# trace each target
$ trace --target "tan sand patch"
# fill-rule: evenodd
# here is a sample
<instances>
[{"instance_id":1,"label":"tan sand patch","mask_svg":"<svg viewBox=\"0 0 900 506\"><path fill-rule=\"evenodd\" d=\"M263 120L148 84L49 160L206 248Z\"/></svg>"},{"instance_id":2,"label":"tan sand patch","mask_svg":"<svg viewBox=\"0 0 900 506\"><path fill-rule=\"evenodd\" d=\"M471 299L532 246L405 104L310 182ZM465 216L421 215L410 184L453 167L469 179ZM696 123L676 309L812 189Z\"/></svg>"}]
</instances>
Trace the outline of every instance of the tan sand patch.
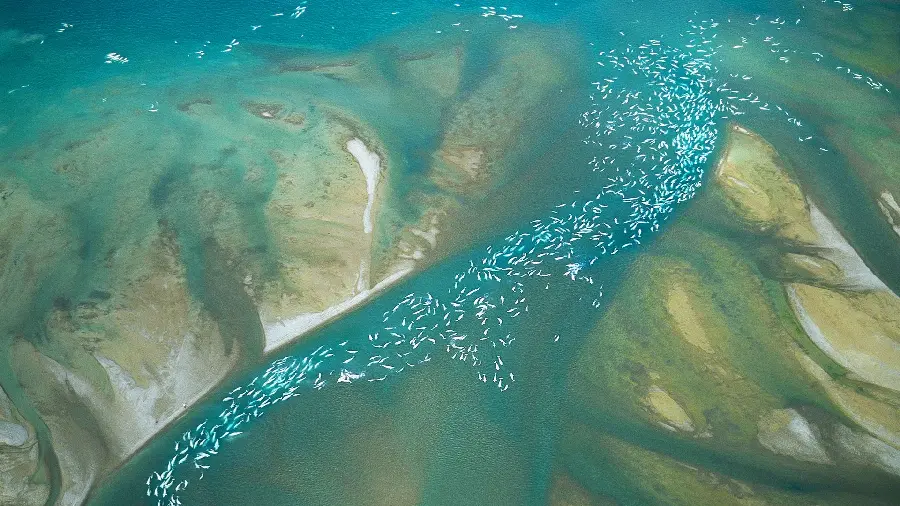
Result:
<instances>
[{"instance_id":1,"label":"tan sand patch","mask_svg":"<svg viewBox=\"0 0 900 506\"><path fill-rule=\"evenodd\" d=\"M814 428L794 409L777 409L760 417L758 424L758 441L766 448L775 453L791 457L799 460L817 463L832 463L824 449Z\"/></svg>"},{"instance_id":2,"label":"tan sand patch","mask_svg":"<svg viewBox=\"0 0 900 506\"><path fill-rule=\"evenodd\" d=\"M672 317L681 335L686 341L708 353L713 353L714 350L701 323L699 318L693 308L693 303L691 295L680 284L676 283L670 288L666 302L666 307L668 312Z\"/></svg>"},{"instance_id":3,"label":"tan sand patch","mask_svg":"<svg viewBox=\"0 0 900 506\"><path fill-rule=\"evenodd\" d=\"M804 197L800 189L789 176L774 148L763 139L741 127L732 127L728 135L726 151L716 170L716 179L736 212L762 232L771 231L784 238L801 242L814 243L817 238L809 223L809 217Z\"/></svg>"},{"instance_id":4,"label":"tan sand patch","mask_svg":"<svg viewBox=\"0 0 900 506\"><path fill-rule=\"evenodd\" d=\"M867 292L844 292L800 284L788 285L788 293L798 319L812 341L830 358L851 372L853 377L869 383L900 392L900 298L886 290Z\"/></svg>"},{"instance_id":5,"label":"tan sand patch","mask_svg":"<svg viewBox=\"0 0 900 506\"><path fill-rule=\"evenodd\" d=\"M858 389L846 386L836 381L822 368L798 347L794 347L795 355L804 369L817 380L831 400L841 411L861 427L879 439L895 447L900 449L900 419L897 415L900 406L894 405L875 399Z\"/></svg>"},{"instance_id":6,"label":"tan sand patch","mask_svg":"<svg viewBox=\"0 0 900 506\"><path fill-rule=\"evenodd\" d=\"M694 424L686 412L677 401L676 401L664 390L656 386L652 386L643 400L655 413L666 420L668 426L683 431L690 432L694 432Z\"/></svg>"}]
</instances>

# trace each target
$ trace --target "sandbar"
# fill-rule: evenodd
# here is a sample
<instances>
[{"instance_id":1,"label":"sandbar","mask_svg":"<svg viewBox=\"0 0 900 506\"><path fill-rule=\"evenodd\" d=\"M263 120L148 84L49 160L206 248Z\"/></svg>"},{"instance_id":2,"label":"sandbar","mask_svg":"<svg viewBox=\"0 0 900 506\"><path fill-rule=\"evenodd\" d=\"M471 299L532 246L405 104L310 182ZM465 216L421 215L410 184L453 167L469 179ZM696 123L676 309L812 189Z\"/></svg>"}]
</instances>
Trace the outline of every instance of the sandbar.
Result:
<instances>
[{"instance_id":1,"label":"sandbar","mask_svg":"<svg viewBox=\"0 0 900 506\"><path fill-rule=\"evenodd\" d=\"M0 419L0 444L18 447L24 445L28 439L28 432L26 428L20 425L6 421Z\"/></svg>"},{"instance_id":2,"label":"sandbar","mask_svg":"<svg viewBox=\"0 0 900 506\"><path fill-rule=\"evenodd\" d=\"M346 148L357 161L366 179L368 197L368 201L363 216L363 226L365 234L370 234L373 230L371 214L375 199L375 194L380 171L380 158L377 153L370 151L366 145L358 138L353 138L347 142Z\"/></svg>"},{"instance_id":3,"label":"sandbar","mask_svg":"<svg viewBox=\"0 0 900 506\"><path fill-rule=\"evenodd\" d=\"M384 279L368 290L364 290L345 300L331 306L320 312L312 313L305 313L270 324L264 326L266 340L264 352L269 353L293 341L298 337L311 331L321 326L362 303L374 294L379 293L412 272L413 268L407 267L395 272Z\"/></svg>"},{"instance_id":4,"label":"sandbar","mask_svg":"<svg viewBox=\"0 0 900 506\"><path fill-rule=\"evenodd\" d=\"M848 288L860 290L890 290L887 286L872 272L859 255L833 224L818 208L812 201L808 199L810 223L818 237L817 246L823 248L820 255L835 264L843 271Z\"/></svg>"}]
</instances>

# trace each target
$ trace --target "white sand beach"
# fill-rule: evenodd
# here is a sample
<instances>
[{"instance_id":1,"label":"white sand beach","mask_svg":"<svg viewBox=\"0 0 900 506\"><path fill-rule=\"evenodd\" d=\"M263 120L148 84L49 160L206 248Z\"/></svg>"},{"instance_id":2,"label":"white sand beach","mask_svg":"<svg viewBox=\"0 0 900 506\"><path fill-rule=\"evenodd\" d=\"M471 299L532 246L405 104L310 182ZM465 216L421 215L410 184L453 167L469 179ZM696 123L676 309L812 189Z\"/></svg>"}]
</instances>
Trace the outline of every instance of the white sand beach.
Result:
<instances>
[{"instance_id":1,"label":"white sand beach","mask_svg":"<svg viewBox=\"0 0 900 506\"><path fill-rule=\"evenodd\" d=\"M376 193L375 194L381 168L380 157L374 152L369 150L367 146L358 138L353 138L347 142L346 148L357 161L366 179L368 198L368 202L364 211L363 220L364 233L368 234L372 233L373 228L371 215L374 204Z\"/></svg>"},{"instance_id":2,"label":"white sand beach","mask_svg":"<svg viewBox=\"0 0 900 506\"><path fill-rule=\"evenodd\" d=\"M810 221L819 238L818 246L822 248L821 256L829 260L839 267L845 275L848 288L863 290L888 290L887 286L872 272L859 255L827 217L817 207L812 201L808 199L810 217Z\"/></svg>"},{"instance_id":3,"label":"white sand beach","mask_svg":"<svg viewBox=\"0 0 900 506\"><path fill-rule=\"evenodd\" d=\"M880 195L880 197L877 203L880 208L892 227L895 233L900 237L900 205L894 197L893 194L885 190Z\"/></svg>"},{"instance_id":4,"label":"white sand beach","mask_svg":"<svg viewBox=\"0 0 900 506\"><path fill-rule=\"evenodd\" d=\"M395 272L378 283L370 289L362 291L351 297L320 312L300 314L294 317L264 326L266 342L264 352L269 353L293 341L298 337L319 327L359 305L373 295L382 291L410 273L413 269L409 267Z\"/></svg>"}]
</instances>

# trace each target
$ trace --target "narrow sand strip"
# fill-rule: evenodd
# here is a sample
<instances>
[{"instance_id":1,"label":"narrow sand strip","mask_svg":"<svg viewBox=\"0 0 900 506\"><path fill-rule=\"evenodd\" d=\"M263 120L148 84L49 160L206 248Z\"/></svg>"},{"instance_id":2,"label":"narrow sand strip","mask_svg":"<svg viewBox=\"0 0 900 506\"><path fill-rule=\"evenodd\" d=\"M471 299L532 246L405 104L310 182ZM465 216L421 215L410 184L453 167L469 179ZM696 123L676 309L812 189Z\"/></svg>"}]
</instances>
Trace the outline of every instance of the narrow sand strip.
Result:
<instances>
[{"instance_id":1,"label":"narrow sand strip","mask_svg":"<svg viewBox=\"0 0 900 506\"><path fill-rule=\"evenodd\" d=\"M363 258L360 263L358 278L357 277L356 291L357 293L362 292L370 288L370 271L368 263L368 259Z\"/></svg>"},{"instance_id":2,"label":"narrow sand strip","mask_svg":"<svg viewBox=\"0 0 900 506\"><path fill-rule=\"evenodd\" d=\"M414 270L409 267L400 270L385 278L370 289L362 291L356 295L317 313L305 313L264 326L266 341L264 352L268 353L294 341L298 337L321 326L362 303L370 297L395 283Z\"/></svg>"},{"instance_id":3,"label":"narrow sand strip","mask_svg":"<svg viewBox=\"0 0 900 506\"><path fill-rule=\"evenodd\" d=\"M891 193L885 190L880 194L880 198L878 204L883 213L887 218L895 233L900 237L900 205Z\"/></svg>"},{"instance_id":4,"label":"narrow sand strip","mask_svg":"<svg viewBox=\"0 0 900 506\"><path fill-rule=\"evenodd\" d=\"M346 146L351 155L356 159L366 179L367 186L368 200L363 217L363 226L365 234L370 234L373 228L371 218L371 214L375 199L375 193L380 171L380 157L374 152L369 150L365 144L357 137L348 141Z\"/></svg>"},{"instance_id":5,"label":"narrow sand strip","mask_svg":"<svg viewBox=\"0 0 900 506\"><path fill-rule=\"evenodd\" d=\"M810 215L810 221L820 240L818 245L824 249L820 254L839 267L843 272L850 288L861 290L890 290L887 286L872 272L855 250L831 222L817 207L812 201L808 200Z\"/></svg>"}]
</instances>

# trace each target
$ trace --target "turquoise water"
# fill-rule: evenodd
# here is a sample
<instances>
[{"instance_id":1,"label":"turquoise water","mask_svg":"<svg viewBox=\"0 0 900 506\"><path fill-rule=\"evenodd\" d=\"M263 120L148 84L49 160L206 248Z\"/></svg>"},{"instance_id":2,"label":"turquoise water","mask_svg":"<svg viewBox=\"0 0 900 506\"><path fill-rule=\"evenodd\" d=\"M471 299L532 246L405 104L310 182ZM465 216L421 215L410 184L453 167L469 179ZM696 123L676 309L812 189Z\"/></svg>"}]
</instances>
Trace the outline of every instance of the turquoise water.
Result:
<instances>
[{"instance_id":1,"label":"turquoise water","mask_svg":"<svg viewBox=\"0 0 900 506\"><path fill-rule=\"evenodd\" d=\"M726 123L735 119L767 137L787 156L873 270L896 290L900 285L897 240L874 205L864 205L865 182L852 176L822 132L833 119L814 108L815 93L797 97L792 84L831 75L849 96L847 106L897 111L897 102L875 76L868 81L842 77L816 35L806 31L802 2L528 2L492 7L469 2L310 2L298 6L269 2L199 2L179 4L100 2L83 5L47 1L3 9L0 83L5 172L74 215L76 243L38 289L18 330L31 331L62 294L76 298L104 276L103 257L164 220L177 230L193 294L208 306L229 338L245 344L248 362L93 491L89 504L94 504L225 504L538 504L546 502L555 463L568 460L559 435L572 419L586 418L567 383L576 356L633 258L700 192ZM454 110L479 91L502 64L508 40L522 41L525 58L544 43L560 69L506 147L488 197L460 196L461 206L442 227L447 241L413 276L368 304L272 356L262 356L257 315L247 300L223 297L237 286L204 242L218 229L204 222L192 196L209 189L239 203L241 219L234 232L251 262L268 265L263 206L271 194L271 180L245 192L242 166L223 160L224 173L199 182L183 167L216 159L228 143L207 131L193 130L172 110L179 101L195 96L280 97L299 108L326 103L354 114L375 132L390 158L387 216L399 223L417 217L416 191L433 191L424 175ZM866 492L867 481L853 476L829 485L833 475L790 477L791 472L684 447L603 412L593 422L612 434L757 483L827 494L830 487L888 498L896 486ZM38 139L58 150L73 130L89 131L99 125L123 130L121 156L76 190L20 156ZM466 55L457 91L447 100L425 95L401 71L394 55L443 50L460 46ZM364 81L274 76L273 69L297 58L326 61L365 60ZM790 51L783 61L760 41L771 33ZM287 135L262 140L258 152L296 141ZM161 157L163 169L143 167L145 151ZM647 499L625 490L616 499L639 505ZM238 124L236 106L221 113L224 124ZM743 57L741 36L760 42ZM39 435L44 452L52 446L48 435ZM113 52L129 61L104 63ZM220 126L229 141L241 136ZM538 76L547 68L525 68Z\"/></svg>"}]
</instances>

